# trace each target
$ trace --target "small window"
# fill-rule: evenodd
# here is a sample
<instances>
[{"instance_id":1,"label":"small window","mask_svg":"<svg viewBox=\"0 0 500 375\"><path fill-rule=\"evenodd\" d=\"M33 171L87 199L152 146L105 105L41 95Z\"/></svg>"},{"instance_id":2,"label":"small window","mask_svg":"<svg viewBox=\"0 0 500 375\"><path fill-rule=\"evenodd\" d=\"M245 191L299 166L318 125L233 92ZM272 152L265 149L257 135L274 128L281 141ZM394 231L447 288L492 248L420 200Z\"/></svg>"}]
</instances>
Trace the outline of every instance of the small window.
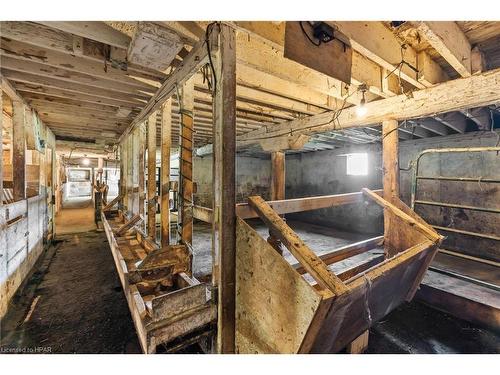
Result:
<instances>
[{"instance_id":1,"label":"small window","mask_svg":"<svg viewBox=\"0 0 500 375\"><path fill-rule=\"evenodd\" d=\"M367 153L355 153L351 154L346 154L346 171L347 175L364 176L368 174L368 158Z\"/></svg>"}]
</instances>

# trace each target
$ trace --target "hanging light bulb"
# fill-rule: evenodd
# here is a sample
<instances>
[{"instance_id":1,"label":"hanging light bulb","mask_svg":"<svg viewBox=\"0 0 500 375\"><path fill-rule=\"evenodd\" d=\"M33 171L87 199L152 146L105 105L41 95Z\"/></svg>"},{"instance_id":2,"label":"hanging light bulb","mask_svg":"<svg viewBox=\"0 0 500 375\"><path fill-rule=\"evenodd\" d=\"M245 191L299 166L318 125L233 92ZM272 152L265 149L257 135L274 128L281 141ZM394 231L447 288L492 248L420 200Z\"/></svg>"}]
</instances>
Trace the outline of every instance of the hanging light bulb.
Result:
<instances>
[{"instance_id":1,"label":"hanging light bulb","mask_svg":"<svg viewBox=\"0 0 500 375\"><path fill-rule=\"evenodd\" d=\"M365 116L367 112L365 94L366 90L366 86L365 85L361 85L359 89L362 93L362 100L361 98L360 103L356 108L356 113L358 117L363 117Z\"/></svg>"},{"instance_id":2,"label":"hanging light bulb","mask_svg":"<svg viewBox=\"0 0 500 375\"><path fill-rule=\"evenodd\" d=\"M82 163L84 166L88 166L90 164L90 160L86 157L82 159Z\"/></svg>"}]
</instances>

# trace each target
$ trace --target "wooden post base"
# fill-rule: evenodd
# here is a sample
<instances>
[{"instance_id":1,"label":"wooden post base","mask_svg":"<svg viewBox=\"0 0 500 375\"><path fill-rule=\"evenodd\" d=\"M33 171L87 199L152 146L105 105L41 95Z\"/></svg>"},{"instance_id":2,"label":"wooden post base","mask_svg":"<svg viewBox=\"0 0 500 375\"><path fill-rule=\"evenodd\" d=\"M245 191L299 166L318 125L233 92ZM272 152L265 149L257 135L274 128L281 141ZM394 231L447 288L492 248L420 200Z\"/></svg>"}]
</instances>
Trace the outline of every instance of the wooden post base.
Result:
<instances>
[{"instance_id":1,"label":"wooden post base","mask_svg":"<svg viewBox=\"0 0 500 375\"><path fill-rule=\"evenodd\" d=\"M369 330L366 330L359 336L349 344L347 345L346 349L347 353L352 354L360 354L364 352L365 352L368 347Z\"/></svg>"}]
</instances>

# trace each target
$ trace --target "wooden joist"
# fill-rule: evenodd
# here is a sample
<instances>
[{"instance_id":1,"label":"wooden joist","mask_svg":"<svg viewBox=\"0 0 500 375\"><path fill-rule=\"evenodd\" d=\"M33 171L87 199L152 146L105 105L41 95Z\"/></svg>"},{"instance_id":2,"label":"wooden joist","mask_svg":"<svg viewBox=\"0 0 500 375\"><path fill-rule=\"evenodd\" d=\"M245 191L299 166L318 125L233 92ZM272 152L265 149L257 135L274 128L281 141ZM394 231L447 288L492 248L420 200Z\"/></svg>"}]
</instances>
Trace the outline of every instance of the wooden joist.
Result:
<instances>
[{"instance_id":1,"label":"wooden joist","mask_svg":"<svg viewBox=\"0 0 500 375\"><path fill-rule=\"evenodd\" d=\"M317 283L337 296L347 292L347 287L343 284L341 280L330 271L327 266L300 238L268 204L260 196L253 196L249 198L249 203L259 216L271 230L274 236L278 238L292 254L302 265L307 272L315 279Z\"/></svg>"},{"instance_id":2,"label":"wooden joist","mask_svg":"<svg viewBox=\"0 0 500 375\"><path fill-rule=\"evenodd\" d=\"M468 39L455 21L424 21L417 24L417 29L421 36L431 44L431 46L463 77L469 77L471 74L471 46Z\"/></svg>"},{"instance_id":3,"label":"wooden joist","mask_svg":"<svg viewBox=\"0 0 500 375\"><path fill-rule=\"evenodd\" d=\"M356 108L352 107L344 109L338 117L337 121L331 121L333 113L329 112L279 124L269 128L258 129L238 137L238 145L244 145L255 144L264 139L282 137L295 133L312 134L332 130L356 127L364 127L390 119L400 121L408 119L430 116L436 113L456 111L474 107L486 106L500 101L500 92L497 88L500 82L500 68L477 75L445 82L433 87L413 92L410 98L405 95L401 95L390 98L374 101L366 104L367 114L360 118L356 113Z\"/></svg>"}]
</instances>

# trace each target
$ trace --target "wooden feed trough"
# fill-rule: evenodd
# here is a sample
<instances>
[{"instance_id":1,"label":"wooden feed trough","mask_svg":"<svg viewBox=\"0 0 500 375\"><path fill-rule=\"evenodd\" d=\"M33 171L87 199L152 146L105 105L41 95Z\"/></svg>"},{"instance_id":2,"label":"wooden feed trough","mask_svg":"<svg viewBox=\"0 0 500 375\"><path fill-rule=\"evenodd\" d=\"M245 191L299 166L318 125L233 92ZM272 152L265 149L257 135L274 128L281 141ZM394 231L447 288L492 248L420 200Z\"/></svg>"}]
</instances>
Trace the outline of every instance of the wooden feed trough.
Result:
<instances>
[{"instance_id":1,"label":"wooden feed trough","mask_svg":"<svg viewBox=\"0 0 500 375\"><path fill-rule=\"evenodd\" d=\"M280 240L298 261L296 265L291 264L239 216L237 220L236 273L236 350L240 353L331 353L340 351L377 321L381 319L402 303L412 299L441 241L442 237L397 198L392 204L370 190L363 188L363 193L384 208L385 219L390 221L392 230L382 239L386 255L355 266L348 270L336 275L329 268L333 263L369 251L378 241L368 241L328 253L319 257L300 239L271 206L259 197L250 197L247 210L253 210L269 228L272 235ZM283 211L286 200L272 202L276 209Z\"/></svg>"},{"instance_id":2,"label":"wooden feed trough","mask_svg":"<svg viewBox=\"0 0 500 375\"><path fill-rule=\"evenodd\" d=\"M143 219L138 214L131 217L119 210L109 210L117 202L111 202L102 210L102 220L122 286L126 297L142 349L144 353L155 353L158 345L163 344L167 351L173 351L200 338L210 335L216 315L216 307L209 302L207 287L191 276L192 255L185 245L173 245L160 248L139 229L133 226Z\"/></svg>"}]
</instances>

